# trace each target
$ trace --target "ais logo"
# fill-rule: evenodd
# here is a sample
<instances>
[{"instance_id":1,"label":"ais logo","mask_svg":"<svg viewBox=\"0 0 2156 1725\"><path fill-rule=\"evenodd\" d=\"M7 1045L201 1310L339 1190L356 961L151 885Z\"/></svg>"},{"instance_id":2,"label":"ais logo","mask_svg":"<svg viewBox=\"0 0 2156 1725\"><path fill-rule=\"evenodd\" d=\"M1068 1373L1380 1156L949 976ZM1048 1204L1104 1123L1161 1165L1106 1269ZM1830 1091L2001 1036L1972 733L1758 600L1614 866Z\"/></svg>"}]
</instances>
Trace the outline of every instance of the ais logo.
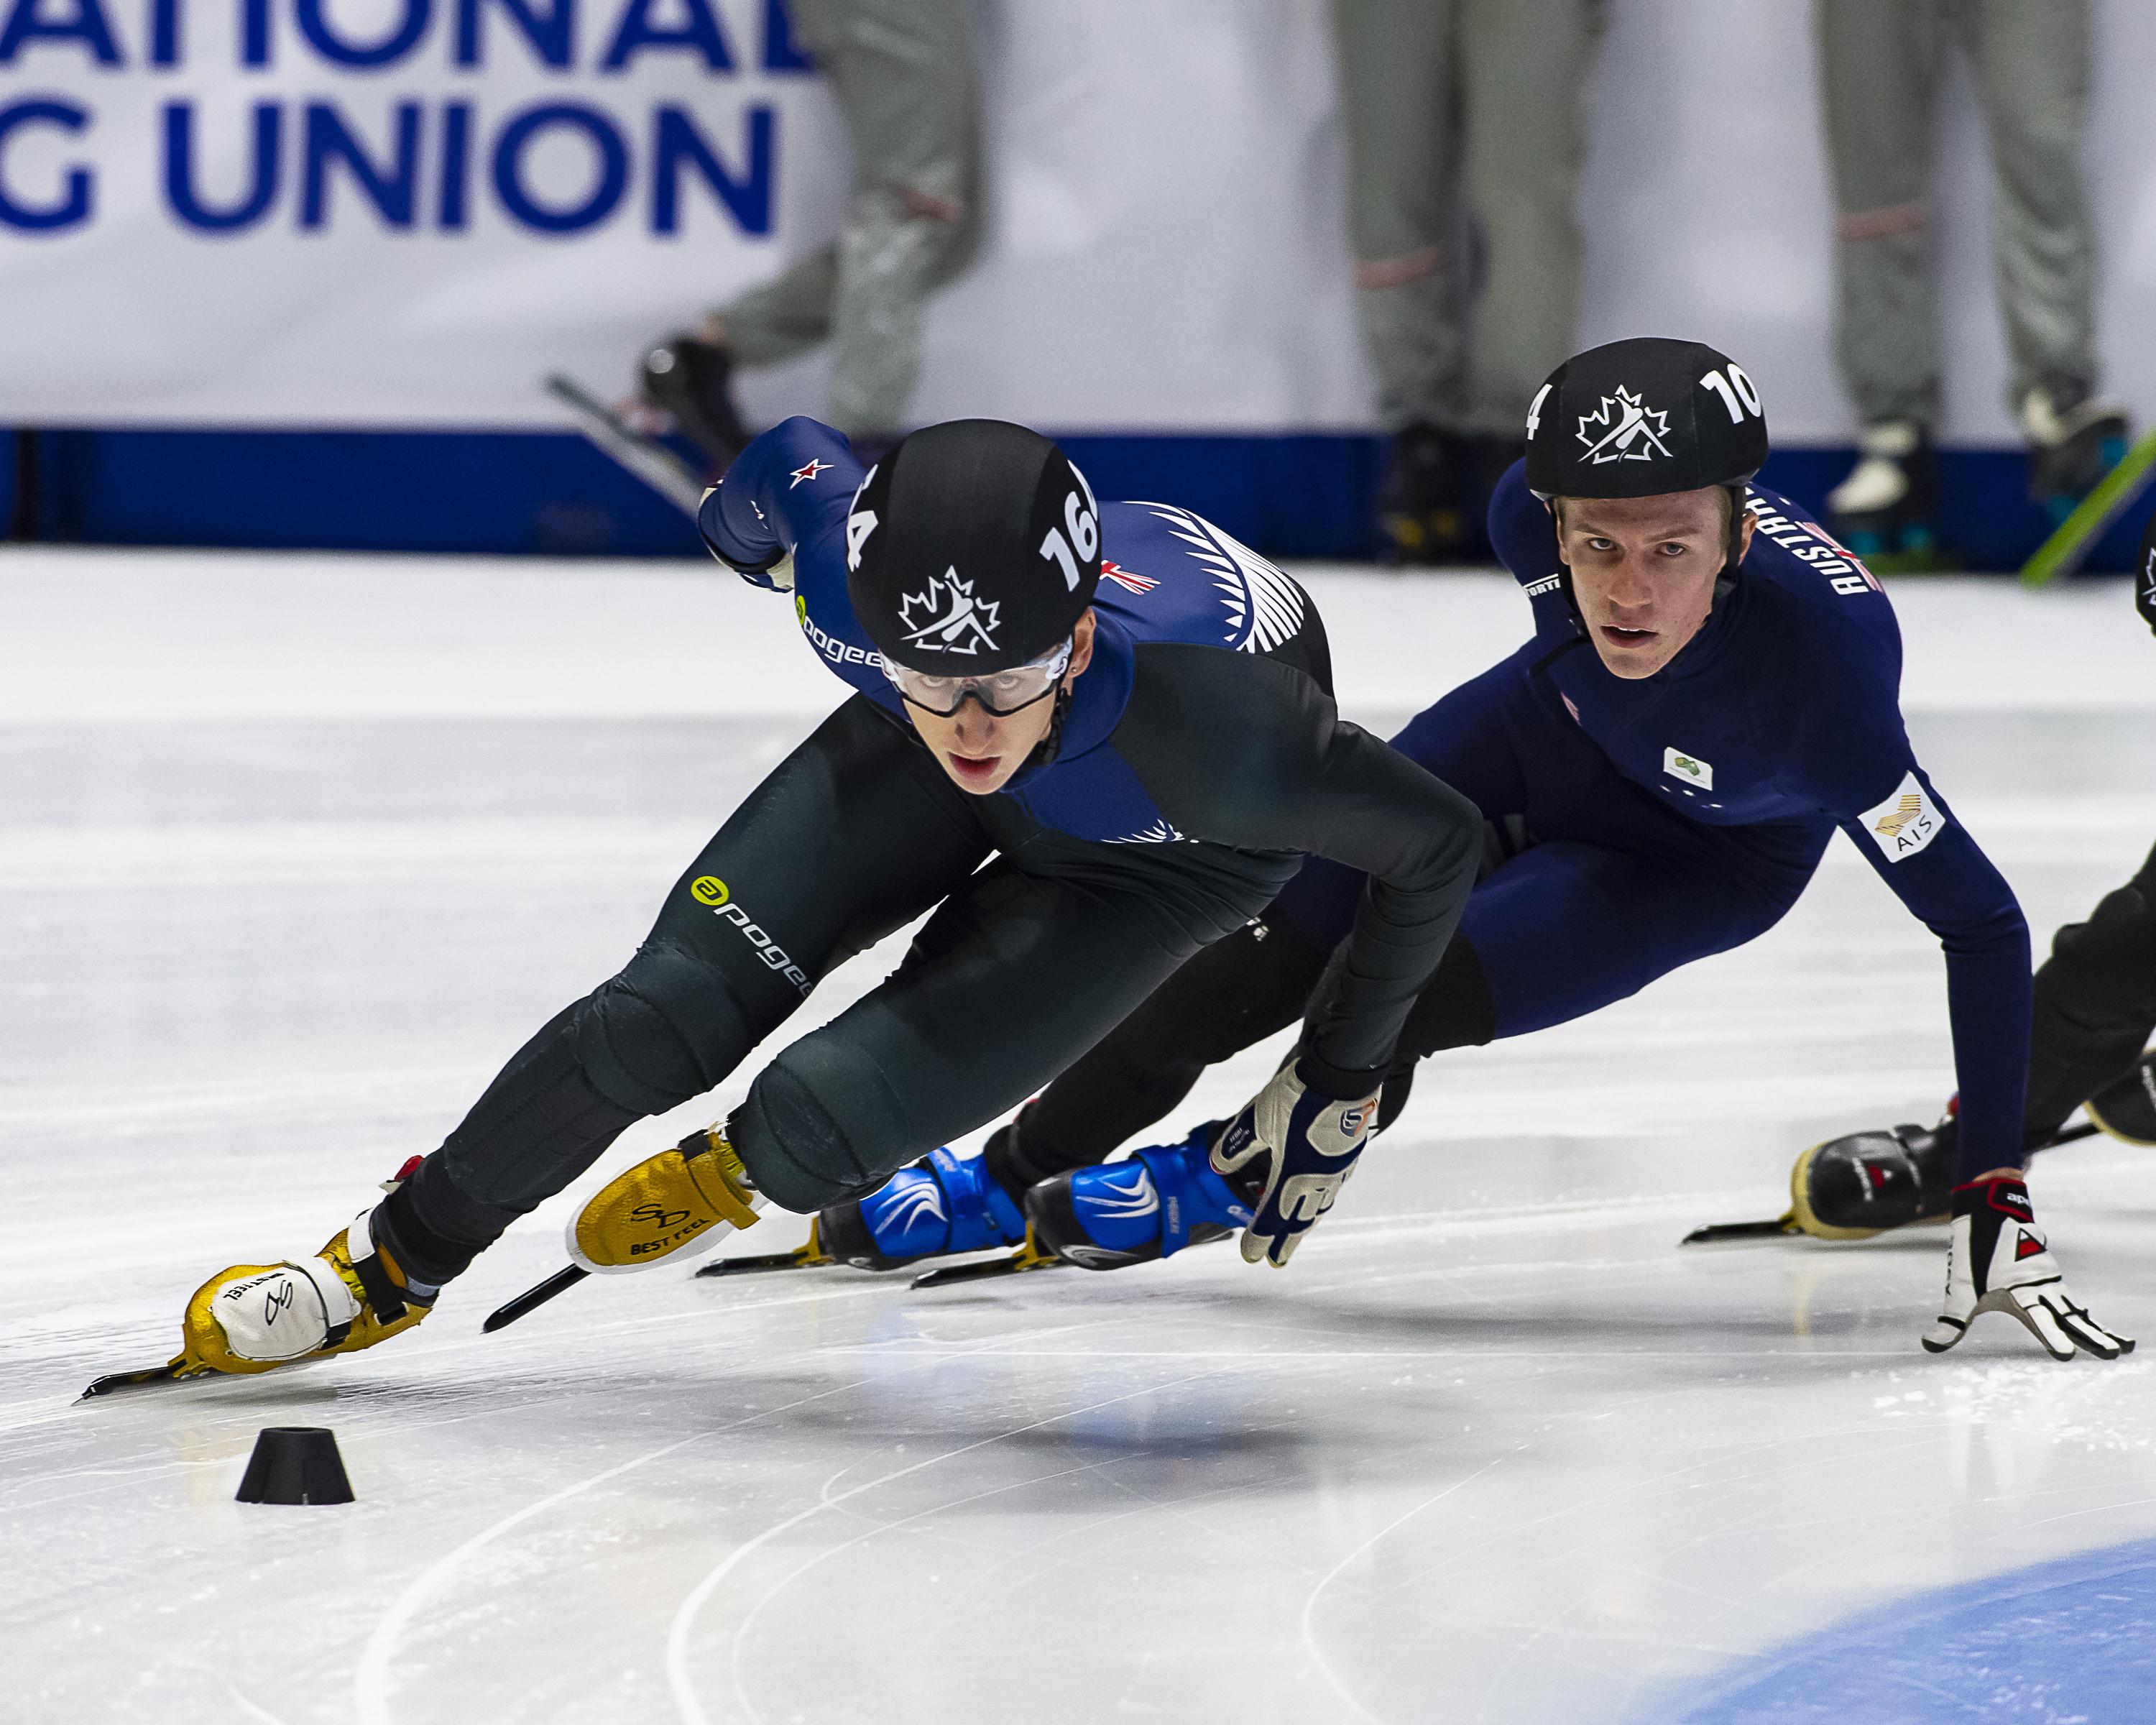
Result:
<instances>
[{"instance_id":1,"label":"ais logo","mask_svg":"<svg viewBox=\"0 0 2156 1725\"><path fill-rule=\"evenodd\" d=\"M1858 817L1888 860L1897 862L1920 853L1937 837L1945 824L1943 814L1931 798L1925 788L1910 771L1887 798Z\"/></svg>"}]
</instances>

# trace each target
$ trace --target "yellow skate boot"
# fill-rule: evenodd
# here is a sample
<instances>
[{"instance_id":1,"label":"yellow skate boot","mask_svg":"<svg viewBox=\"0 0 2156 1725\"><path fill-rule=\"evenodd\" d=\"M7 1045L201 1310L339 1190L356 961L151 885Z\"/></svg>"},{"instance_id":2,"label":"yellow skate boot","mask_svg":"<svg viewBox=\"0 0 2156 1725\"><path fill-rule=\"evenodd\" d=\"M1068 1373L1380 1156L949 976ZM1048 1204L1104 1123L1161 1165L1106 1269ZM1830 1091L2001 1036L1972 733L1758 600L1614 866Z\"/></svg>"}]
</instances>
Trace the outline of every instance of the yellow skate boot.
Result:
<instances>
[{"instance_id":1,"label":"yellow skate boot","mask_svg":"<svg viewBox=\"0 0 2156 1725\"><path fill-rule=\"evenodd\" d=\"M641 1270L668 1258L698 1255L730 1232L755 1224L765 1199L755 1188L719 1123L692 1133L675 1146L646 1159L618 1176L585 1203L567 1226L565 1245L573 1263L590 1273L618 1274Z\"/></svg>"},{"instance_id":2,"label":"yellow skate boot","mask_svg":"<svg viewBox=\"0 0 2156 1725\"><path fill-rule=\"evenodd\" d=\"M185 1378L208 1373L250 1374L367 1348L416 1325L431 1311L436 1290L413 1286L390 1256L371 1239L371 1205L310 1258L274 1264L233 1266L207 1280L188 1300L182 1317L182 1350L166 1370L168 1376ZM416 1158L383 1189L393 1191L418 1165Z\"/></svg>"}]
</instances>

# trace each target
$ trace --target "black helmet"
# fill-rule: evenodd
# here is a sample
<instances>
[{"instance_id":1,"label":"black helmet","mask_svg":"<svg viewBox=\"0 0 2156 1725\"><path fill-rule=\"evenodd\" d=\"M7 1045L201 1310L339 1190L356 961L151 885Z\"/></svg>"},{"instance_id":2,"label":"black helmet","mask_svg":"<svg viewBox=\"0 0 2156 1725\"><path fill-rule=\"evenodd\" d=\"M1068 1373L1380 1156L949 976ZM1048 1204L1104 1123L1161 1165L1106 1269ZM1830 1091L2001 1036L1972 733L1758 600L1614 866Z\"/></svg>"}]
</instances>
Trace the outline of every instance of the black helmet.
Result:
<instances>
[{"instance_id":1,"label":"black helmet","mask_svg":"<svg viewBox=\"0 0 2156 1725\"><path fill-rule=\"evenodd\" d=\"M1526 483L1540 497L1629 498L1721 486L1740 487L1757 473L1769 453L1767 428L1757 390L1746 373L1726 356L1700 342L1645 336L1614 342L1574 356L1556 368L1533 398L1527 420Z\"/></svg>"},{"instance_id":2,"label":"black helmet","mask_svg":"<svg viewBox=\"0 0 2156 1725\"><path fill-rule=\"evenodd\" d=\"M1067 639L1094 596L1101 567L1098 508L1083 477L1052 441L1023 426L975 418L927 427L901 439L864 480L851 504L847 526L848 590L856 617L886 660L916 670L963 675L1005 670L1041 656Z\"/></svg>"}]
</instances>

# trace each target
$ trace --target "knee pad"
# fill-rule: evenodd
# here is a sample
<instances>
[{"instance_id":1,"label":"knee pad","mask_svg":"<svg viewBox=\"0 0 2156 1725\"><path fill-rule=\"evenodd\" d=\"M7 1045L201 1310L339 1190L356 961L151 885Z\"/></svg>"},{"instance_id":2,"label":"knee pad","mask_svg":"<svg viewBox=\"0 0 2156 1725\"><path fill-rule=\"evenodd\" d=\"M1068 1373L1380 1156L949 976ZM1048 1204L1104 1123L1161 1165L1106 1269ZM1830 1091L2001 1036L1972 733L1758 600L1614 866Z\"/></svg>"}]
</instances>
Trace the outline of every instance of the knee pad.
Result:
<instances>
[{"instance_id":1,"label":"knee pad","mask_svg":"<svg viewBox=\"0 0 2156 1725\"><path fill-rule=\"evenodd\" d=\"M747 1020L731 980L722 970L680 948L654 945L644 947L624 970L588 998L577 1015L577 1055L596 1090L620 1105L645 1115L662 1112L710 1089L726 1076L762 1034Z\"/></svg>"},{"instance_id":2,"label":"knee pad","mask_svg":"<svg viewBox=\"0 0 2156 1725\"><path fill-rule=\"evenodd\" d=\"M875 1189L899 1168L936 1147L914 1143L891 1125L906 1117L899 1099L872 1060L835 1038L819 1034L788 1047L761 1073L728 1123L728 1138L760 1190L784 1209L807 1214Z\"/></svg>"},{"instance_id":3,"label":"knee pad","mask_svg":"<svg viewBox=\"0 0 2156 1725\"><path fill-rule=\"evenodd\" d=\"M2152 869L2147 865L2135 882L2105 896L2085 923L2065 925L2055 937L2051 957L2037 973L2038 1001L2075 1023L2092 1028L2156 1019L2156 917L2146 882Z\"/></svg>"}]
</instances>

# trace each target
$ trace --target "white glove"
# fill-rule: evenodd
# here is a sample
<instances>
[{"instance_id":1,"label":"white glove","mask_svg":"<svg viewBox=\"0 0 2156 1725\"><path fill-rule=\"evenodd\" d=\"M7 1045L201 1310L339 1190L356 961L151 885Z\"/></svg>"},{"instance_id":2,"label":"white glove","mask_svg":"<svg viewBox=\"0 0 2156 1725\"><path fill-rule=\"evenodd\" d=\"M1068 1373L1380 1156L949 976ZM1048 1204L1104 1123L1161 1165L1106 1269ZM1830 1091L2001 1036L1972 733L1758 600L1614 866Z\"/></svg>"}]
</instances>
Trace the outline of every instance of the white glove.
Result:
<instances>
[{"instance_id":1,"label":"white glove","mask_svg":"<svg viewBox=\"0 0 2156 1725\"><path fill-rule=\"evenodd\" d=\"M1211 1151L1211 1167L1224 1176L1264 1156L1269 1158L1265 1183L1239 1244L1245 1260L1286 1266L1303 1235L1332 1206L1354 1168L1377 1111L1378 1095L1338 1101L1307 1091L1291 1060L1229 1124Z\"/></svg>"},{"instance_id":2,"label":"white glove","mask_svg":"<svg viewBox=\"0 0 2156 1725\"><path fill-rule=\"evenodd\" d=\"M1948 1272L1942 1313L1921 1340L1926 1350L1942 1353L1960 1341L1976 1316L1989 1310L2005 1312L2020 1321L2056 1360L2071 1360L2077 1348L2107 1361L2133 1350L2134 1341L2104 1329L2074 1300L2064 1281L2062 1270L2036 1226L2024 1181L2017 1178L1971 1182L1954 1189Z\"/></svg>"}]
</instances>

